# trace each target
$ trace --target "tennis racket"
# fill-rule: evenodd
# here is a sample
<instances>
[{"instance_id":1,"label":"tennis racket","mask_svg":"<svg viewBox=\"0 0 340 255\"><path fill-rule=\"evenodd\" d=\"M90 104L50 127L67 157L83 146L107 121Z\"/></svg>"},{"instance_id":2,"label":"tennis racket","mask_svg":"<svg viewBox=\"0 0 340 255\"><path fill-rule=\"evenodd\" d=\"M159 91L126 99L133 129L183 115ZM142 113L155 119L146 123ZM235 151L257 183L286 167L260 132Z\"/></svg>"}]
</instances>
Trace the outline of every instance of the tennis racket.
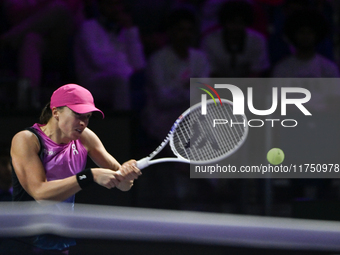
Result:
<instances>
[{"instance_id":1,"label":"tennis racket","mask_svg":"<svg viewBox=\"0 0 340 255\"><path fill-rule=\"evenodd\" d=\"M152 164L167 162L179 162L195 164L207 164L217 162L231 155L241 147L247 137L248 131L247 119L245 115L233 115L233 105L231 101L225 99L221 99L221 104L216 104L214 100L206 100L206 114L202 115L202 104L199 103L189 108L176 120L167 136L164 140L149 156L137 161L137 167L142 170ZM153 159L169 142L171 149L175 157Z\"/></svg>"}]
</instances>

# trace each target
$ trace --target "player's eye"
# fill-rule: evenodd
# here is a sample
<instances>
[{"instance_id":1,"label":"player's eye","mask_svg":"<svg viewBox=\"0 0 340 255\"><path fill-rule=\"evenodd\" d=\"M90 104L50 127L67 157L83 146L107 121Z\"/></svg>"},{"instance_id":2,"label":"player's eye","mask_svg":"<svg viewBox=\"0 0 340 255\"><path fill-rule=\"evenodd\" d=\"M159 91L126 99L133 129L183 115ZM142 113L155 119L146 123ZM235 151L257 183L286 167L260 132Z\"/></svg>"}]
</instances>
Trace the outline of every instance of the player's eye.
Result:
<instances>
[{"instance_id":1,"label":"player's eye","mask_svg":"<svg viewBox=\"0 0 340 255\"><path fill-rule=\"evenodd\" d=\"M92 113L84 114L80 114L73 111L74 114L76 118L82 120L82 121L87 120L89 120L92 115Z\"/></svg>"},{"instance_id":2,"label":"player's eye","mask_svg":"<svg viewBox=\"0 0 340 255\"><path fill-rule=\"evenodd\" d=\"M76 112L72 111L73 113L76 117L80 117L82 115Z\"/></svg>"}]
</instances>

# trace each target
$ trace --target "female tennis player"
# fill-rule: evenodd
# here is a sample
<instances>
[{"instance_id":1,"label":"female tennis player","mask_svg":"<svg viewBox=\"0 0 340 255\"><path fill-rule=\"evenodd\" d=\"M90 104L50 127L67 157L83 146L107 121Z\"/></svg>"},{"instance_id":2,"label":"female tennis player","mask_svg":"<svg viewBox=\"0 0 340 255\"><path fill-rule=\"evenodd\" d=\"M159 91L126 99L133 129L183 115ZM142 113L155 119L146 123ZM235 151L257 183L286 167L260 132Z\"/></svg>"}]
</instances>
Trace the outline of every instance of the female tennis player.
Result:
<instances>
[{"instance_id":1,"label":"female tennis player","mask_svg":"<svg viewBox=\"0 0 340 255\"><path fill-rule=\"evenodd\" d=\"M87 89L75 84L68 84L59 88L53 93L50 103L44 108L40 118L40 124L36 123L32 127L18 133L12 139L11 154L13 169L13 201L28 201L33 200L40 201L47 200L68 202L73 205L75 194L94 182L109 189L116 187L123 191L129 190L141 172L136 166L135 160L131 160L121 165L106 150L97 135L87 127L92 113L99 112L104 119L104 113L95 107L92 95ZM46 236L40 236L31 242L36 246L43 249L51 249L62 250L73 244L58 240L54 241L46 240ZM87 155L97 164L99 168L85 169Z\"/></svg>"}]
</instances>

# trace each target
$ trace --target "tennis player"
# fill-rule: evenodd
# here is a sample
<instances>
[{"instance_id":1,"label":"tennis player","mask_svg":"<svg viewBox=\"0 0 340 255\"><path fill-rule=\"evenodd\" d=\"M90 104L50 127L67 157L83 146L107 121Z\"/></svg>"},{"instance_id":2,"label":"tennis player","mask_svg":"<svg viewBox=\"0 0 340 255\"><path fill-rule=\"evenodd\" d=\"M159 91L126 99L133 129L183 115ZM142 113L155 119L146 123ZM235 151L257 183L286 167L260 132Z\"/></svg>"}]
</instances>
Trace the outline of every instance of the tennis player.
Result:
<instances>
[{"instance_id":1,"label":"tennis player","mask_svg":"<svg viewBox=\"0 0 340 255\"><path fill-rule=\"evenodd\" d=\"M136 166L136 160L131 160L121 165L106 150L97 135L87 127L92 113L98 113L104 118L103 112L95 107L92 95L87 89L75 84L67 84L54 91L49 104L43 109L40 119L41 123L37 123L27 130L21 131L14 136L12 141L11 152L13 171L13 201L28 201L32 200L41 201L47 200L69 202L73 209L75 193L85 188L94 182L109 189L116 188L127 192L132 186L134 181L142 173ZM75 243L66 239L51 237L44 235L31 240L32 244L42 249L53 250L64 250ZM88 155L100 168L85 169Z\"/></svg>"}]
</instances>

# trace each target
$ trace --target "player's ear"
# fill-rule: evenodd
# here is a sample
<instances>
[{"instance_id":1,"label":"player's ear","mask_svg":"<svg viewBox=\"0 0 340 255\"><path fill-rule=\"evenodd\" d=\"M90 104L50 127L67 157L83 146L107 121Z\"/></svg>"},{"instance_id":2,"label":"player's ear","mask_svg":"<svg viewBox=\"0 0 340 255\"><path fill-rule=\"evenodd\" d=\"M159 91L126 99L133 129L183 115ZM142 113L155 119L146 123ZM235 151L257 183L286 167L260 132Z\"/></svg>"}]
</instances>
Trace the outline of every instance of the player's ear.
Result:
<instances>
[{"instance_id":1,"label":"player's ear","mask_svg":"<svg viewBox=\"0 0 340 255\"><path fill-rule=\"evenodd\" d=\"M55 118L58 122L59 120L59 111L57 107L54 107L51 109L53 118Z\"/></svg>"}]
</instances>

